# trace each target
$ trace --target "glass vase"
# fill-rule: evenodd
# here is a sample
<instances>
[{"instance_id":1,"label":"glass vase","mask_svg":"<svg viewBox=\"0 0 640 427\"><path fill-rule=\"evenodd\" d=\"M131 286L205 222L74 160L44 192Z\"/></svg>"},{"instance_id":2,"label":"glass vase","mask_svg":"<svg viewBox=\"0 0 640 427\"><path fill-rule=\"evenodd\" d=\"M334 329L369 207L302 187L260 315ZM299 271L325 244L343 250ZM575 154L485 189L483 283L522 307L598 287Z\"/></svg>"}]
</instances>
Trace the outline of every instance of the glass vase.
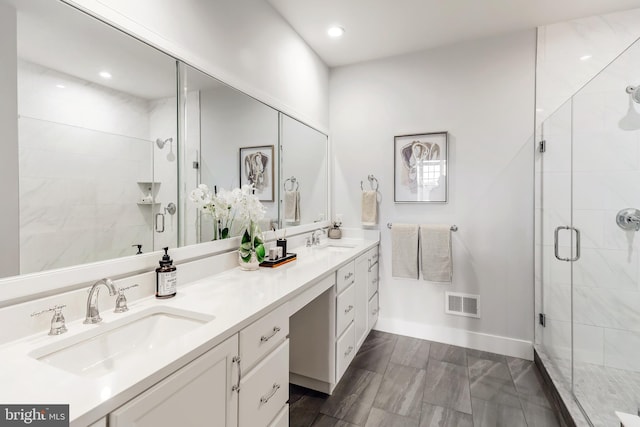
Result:
<instances>
[{"instance_id":1,"label":"glass vase","mask_svg":"<svg viewBox=\"0 0 640 427\"><path fill-rule=\"evenodd\" d=\"M251 254L250 259L248 262L244 261L239 252L238 255L238 262L241 269L247 271L254 271L259 269L259 264L260 264L257 258L255 251L251 251Z\"/></svg>"}]
</instances>

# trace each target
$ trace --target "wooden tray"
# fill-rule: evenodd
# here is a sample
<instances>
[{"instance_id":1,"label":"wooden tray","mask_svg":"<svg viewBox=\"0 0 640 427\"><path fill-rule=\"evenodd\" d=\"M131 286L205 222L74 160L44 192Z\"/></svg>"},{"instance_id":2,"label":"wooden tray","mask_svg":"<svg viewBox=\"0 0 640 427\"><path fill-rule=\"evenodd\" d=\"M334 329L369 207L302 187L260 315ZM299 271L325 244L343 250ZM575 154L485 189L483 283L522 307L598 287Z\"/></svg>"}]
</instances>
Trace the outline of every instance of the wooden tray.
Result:
<instances>
[{"instance_id":1,"label":"wooden tray","mask_svg":"<svg viewBox=\"0 0 640 427\"><path fill-rule=\"evenodd\" d=\"M293 261L296 260L297 255L294 253L287 253L287 255L283 257L273 261L265 259L261 264L260 262L260 267L266 267L271 268L276 267Z\"/></svg>"}]
</instances>

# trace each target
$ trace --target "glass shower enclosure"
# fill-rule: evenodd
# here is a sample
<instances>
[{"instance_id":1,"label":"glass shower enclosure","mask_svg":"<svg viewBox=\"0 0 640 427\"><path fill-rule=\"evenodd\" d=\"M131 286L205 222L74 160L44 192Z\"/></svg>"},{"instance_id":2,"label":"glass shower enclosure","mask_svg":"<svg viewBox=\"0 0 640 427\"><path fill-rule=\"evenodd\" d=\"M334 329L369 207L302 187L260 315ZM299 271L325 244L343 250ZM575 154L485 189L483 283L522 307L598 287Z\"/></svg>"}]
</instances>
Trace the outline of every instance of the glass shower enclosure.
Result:
<instances>
[{"instance_id":1,"label":"glass shower enclosure","mask_svg":"<svg viewBox=\"0 0 640 427\"><path fill-rule=\"evenodd\" d=\"M587 84L538 127L536 140L545 142L536 147L535 207L536 301L536 351L559 389L564 389L569 397L564 402L581 410L592 426L620 426L614 411L637 414L640 404L640 212L640 143L640 89L640 44L636 42Z\"/></svg>"}]
</instances>

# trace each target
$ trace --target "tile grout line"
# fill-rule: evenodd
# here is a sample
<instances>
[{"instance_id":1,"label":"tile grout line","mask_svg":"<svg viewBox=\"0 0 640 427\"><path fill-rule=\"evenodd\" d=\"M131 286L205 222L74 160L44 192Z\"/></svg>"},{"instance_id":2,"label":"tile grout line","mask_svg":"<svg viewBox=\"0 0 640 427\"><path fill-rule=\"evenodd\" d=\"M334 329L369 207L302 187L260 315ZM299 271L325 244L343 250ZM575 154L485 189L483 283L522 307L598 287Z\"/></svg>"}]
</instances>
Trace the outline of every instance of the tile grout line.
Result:
<instances>
[{"instance_id":1,"label":"tile grout line","mask_svg":"<svg viewBox=\"0 0 640 427\"><path fill-rule=\"evenodd\" d=\"M511 382L517 395L520 408L523 414L523 417L527 426L529 426L529 422L527 418L526 413L523 406L520 393L515 382L515 379L513 378L513 374L509 365L508 360L505 355L505 363L511 379Z\"/></svg>"}]
</instances>

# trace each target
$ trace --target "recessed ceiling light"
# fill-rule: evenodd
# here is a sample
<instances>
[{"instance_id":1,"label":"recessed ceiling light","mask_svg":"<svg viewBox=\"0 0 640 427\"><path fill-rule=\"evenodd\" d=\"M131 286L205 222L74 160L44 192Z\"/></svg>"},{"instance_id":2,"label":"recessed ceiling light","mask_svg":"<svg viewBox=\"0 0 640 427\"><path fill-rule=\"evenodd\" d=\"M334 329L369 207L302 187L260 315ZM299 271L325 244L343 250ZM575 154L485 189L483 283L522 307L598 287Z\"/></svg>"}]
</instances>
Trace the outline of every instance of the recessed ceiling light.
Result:
<instances>
[{"instance_id":1,"label":"recessed ceiling light","mask_svg":"<svg viewBox=\"0 0 640 427\"><path fill-rule=\"evenodd\" d=\"M343 28L339 26L333 26L328 28L327 33L330 37L335 38L341 37L344 33L345 32L344 28Z\"/></svg>"},{"instance_id":2,"label":"recessed ceiling light","mask_svg":"<svg viewBox=\"0 0 640 427\"><path fill-rule=\"evenodd\" d=\"M61 84L57 84L56 87L62 89L66 88L65 87L65 86Z\"/></svg>"},{"instance_id":3,"label":"recessed ceiling light","mask_svg":"<svg viewBox=\"0 0 640 427\"><path fill-rule=\"evenodd\" d=\"M100 77L101 77L105 79L111 79L112 77L112 75L107 71L102 71L99 73Z\"/></svg>"},{"instance_id":4,"label":"recessed ceiling light","mask_svg":"<svg viewBox=\"0 0 640 427\"><path fill-rule=\"evenodd\" d=\"M591 56L593 55L588 54L586 55L584 55L579 58L581 61L585 61L593 57Z\"/></svg>"}]
</instances>

